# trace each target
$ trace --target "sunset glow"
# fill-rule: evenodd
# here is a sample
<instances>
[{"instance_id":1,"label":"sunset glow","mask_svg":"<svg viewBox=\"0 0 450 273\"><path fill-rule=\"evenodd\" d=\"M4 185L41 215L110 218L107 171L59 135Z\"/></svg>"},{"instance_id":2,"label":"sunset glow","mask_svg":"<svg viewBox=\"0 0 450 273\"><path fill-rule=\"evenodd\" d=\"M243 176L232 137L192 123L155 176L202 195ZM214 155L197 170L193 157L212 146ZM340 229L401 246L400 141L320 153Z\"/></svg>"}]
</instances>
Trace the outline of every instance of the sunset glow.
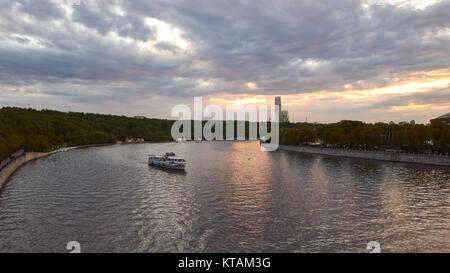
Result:
<instances>
[{"instance_id":1,"label":"sunset glow","mask_svg":"<svg viewBox=\"0 0 450 273\"><path fill-rule=\"evenodd\" d=\"M370 109L373 104L382 104L391 100L404 100L404 104L387 107L390 113L389 120L384 120L385 122L394 121L402 121L403 115L398 114L405 113L412 115L420 115L425 112L432 116L447 112L450 108L450 100L445 100L438 103L429 103L418 100L410 101L410 96L418 95L423 96L436 94L439 90L444 90L450 86L450 72L446 69L426 71L412 75L403 81L399 80L397 84L390 85L378 88L366 89L357 89L349 84L344 87L342 91L329 91L325 90L307 93L289 94L283 96L283 108L290 111L292 121L303 121L310 111L310 120L321 122L325 120L314 120L316 110L325 111L328 106L333 108L337 104L350 107L366 108L368 113L379 113L380 109ZM272 104L274 95L259 96L243 95L241 96L228 96L212 97L207 100L208 103L219 105L223 107L228 104L233 105L246 105L250 104L261 105ZM353 113L340 112L338 113L330 113L327 120L358 119L351 114ZM444 96L450 96L450 91L443 91ZM427 119L419 120L425 123L429 122Z\"/></svg>"}]
</instances>

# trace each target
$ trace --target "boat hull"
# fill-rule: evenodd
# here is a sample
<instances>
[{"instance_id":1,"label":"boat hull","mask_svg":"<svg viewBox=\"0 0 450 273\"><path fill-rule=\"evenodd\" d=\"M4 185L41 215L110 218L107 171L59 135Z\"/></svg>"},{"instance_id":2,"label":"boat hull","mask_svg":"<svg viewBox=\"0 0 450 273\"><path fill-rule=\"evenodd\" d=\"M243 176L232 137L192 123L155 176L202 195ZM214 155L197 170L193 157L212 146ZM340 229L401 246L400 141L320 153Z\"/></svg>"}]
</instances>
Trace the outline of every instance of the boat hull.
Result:
<instances>
[{"instance_id":1,"label":"boat hull","mask_svg":"<svg viewBox=\"0 0 450 273\"><path fill-rule=\"evenodd\" d=\"M184 170L186 165L186 163L182 162L167 162L149 160L148 163L149 165L164 168L176 170Z\"/></svg>"}]
</instances>

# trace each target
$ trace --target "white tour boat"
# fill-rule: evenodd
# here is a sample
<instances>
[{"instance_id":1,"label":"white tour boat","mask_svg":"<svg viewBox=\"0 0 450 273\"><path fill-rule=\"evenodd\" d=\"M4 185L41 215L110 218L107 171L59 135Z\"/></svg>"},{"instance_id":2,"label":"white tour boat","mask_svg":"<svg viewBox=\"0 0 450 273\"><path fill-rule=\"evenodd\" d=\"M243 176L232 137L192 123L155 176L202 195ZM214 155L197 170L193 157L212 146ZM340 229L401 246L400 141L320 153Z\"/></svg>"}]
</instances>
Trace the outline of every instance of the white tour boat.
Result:
<instances>
[{"instance_id":1,"label":"white tour boat","mask_svg":"<svg viewBox=\"0 0 450 273\"><path fill-rule=\"evenodd\" d=\"M168 152L164 155L158 156L153 155L149 155L148 162L149 165L157 166L170 169L183 170L184 170L186 165L186 161L182 158L175 155L176 154L172 152Z\"/></svg>"}]
</instances>

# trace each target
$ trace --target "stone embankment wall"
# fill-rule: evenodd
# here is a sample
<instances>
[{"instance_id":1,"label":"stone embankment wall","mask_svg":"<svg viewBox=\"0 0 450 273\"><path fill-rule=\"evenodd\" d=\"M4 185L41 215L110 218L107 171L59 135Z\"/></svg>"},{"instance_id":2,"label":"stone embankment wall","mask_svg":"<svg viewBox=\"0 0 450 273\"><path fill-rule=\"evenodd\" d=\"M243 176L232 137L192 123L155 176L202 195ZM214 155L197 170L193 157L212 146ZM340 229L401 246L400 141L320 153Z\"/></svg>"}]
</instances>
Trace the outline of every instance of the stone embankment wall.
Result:
<instances>
[{"instance_id":1,"label":"stone embankment wall","mask_svg":"<svg viewBox=\"0 0 450 273\"><path fill-rule=\"evenodd\" d=\"M450 156L446 155L434 155L422 154L390 152L374 151L365 151L345 149L324 148L318 147L311 147L288 145L279 145L279 149L283 150L292 151L315 154L334 156L357 158L363 159L376 160L382 160L386 161L399 162L420 164L424 164L446 166L450 166Z\"/></svg>"},{"instance_id":2,"label":"stone embankment wall","mask_svg":"<svg viewBox=\"0 0 450 273\"><path fill-rule=\"evenodd\" d=\"M47 153L29 152L31 153L23 153L22 155L11 161L5 166L0 170L0 190L7 181L10 176L18 169L23 165L29 161L44 157L53 153L55 152Z\"/></svg>"}]
</instances>

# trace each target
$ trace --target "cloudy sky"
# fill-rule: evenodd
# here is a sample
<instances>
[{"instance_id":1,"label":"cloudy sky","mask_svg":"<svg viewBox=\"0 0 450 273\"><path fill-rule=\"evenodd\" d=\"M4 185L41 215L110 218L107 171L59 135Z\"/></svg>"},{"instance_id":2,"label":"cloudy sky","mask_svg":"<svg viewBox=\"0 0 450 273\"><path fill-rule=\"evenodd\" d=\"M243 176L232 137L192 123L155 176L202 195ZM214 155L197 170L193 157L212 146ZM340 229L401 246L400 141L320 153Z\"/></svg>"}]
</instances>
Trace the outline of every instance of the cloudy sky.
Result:
<instances>
[{"instance_id":1,"label":"cloudy sky","mask_svg":"<svg viewBox=\"0 0 450 273\"><path fill-rule=\"evenodd\" d=\"M324 1L312 0L278 1L273 0L221 1L172 0L95 1L81 0L81 5L73 5L74 0L0 0L0 106L14 106L103 113L169 118L171 108L177 104L193 104L193 96L203 96L205 103L225 104L272 104L274 95L281 95L284 109L289 110L292 121L304 121L333 122L345 119L362 120L368 122L414 120L421 122L450 111L450 1L361 0L336 0Z\"/></svg>"}]
</instances>

